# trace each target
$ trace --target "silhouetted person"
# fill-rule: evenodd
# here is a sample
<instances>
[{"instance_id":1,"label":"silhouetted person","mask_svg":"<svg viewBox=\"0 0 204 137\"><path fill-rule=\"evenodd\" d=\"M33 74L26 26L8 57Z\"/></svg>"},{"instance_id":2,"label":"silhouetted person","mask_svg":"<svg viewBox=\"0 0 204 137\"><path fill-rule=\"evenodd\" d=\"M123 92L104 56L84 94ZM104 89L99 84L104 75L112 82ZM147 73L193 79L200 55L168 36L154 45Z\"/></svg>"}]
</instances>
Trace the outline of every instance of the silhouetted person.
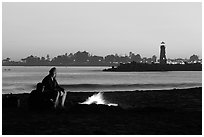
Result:
<instances>
[{"instance_id":1,"label":"silhouetted person","mask_svg":"<svg viewBox=\"0 0 204 137\"><path fill-rule=\"evenodd\" d=\"M45 97L53 101L54 102L54 106L55 108L59 106L64 107L64 103L66 98L66 93L63 88L59 86L56 80L56 73L57 75L56 68L54 67L52 68L51 68L48 75L42 80L42 84L45 86L44 93Z\"/></svg>"},{"instance_id":2,"label":"silhouetted person","mask_svg":"<svg viewBox=\"0 0 204 137\"><path fill-rule=\"evenodd\" d=\"M44 97L43 95L44 87L42 83L38 83L36 87L36 90L31 91L29 98L29 107L32 109L39 109L43 107L44 103Z\"/></svg>"}]
</instances>

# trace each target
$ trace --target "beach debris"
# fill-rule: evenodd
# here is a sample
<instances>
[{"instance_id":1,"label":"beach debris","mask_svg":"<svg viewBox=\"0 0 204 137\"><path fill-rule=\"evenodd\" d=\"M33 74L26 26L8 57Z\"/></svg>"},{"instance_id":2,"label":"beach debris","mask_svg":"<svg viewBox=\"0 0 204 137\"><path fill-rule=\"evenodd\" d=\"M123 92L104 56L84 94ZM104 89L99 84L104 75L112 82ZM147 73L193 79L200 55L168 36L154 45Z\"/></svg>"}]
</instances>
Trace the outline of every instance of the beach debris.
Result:
<instances>
[{"instance_id":1,"label":"beach debris","mask_svg":"<svg viewBox=\"0 0 204 137\"><path fill-rule=\"evenodd\" d=\"M118 106L118 104L110 103L105 100L103 96L103 94L104 93L101 92L97 93L88 98L87 100L81 103L78 104L86 104L90 105L91 104L101 104L111 106Z\"/></svg>"}]
</instances>

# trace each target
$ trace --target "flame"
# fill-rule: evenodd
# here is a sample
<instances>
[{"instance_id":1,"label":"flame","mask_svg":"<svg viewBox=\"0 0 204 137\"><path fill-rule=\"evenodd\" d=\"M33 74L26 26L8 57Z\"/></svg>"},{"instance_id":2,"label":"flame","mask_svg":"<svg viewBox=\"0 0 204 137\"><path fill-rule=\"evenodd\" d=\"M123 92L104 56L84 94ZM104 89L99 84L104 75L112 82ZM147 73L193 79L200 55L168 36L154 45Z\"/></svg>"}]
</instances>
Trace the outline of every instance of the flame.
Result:
<instances>
[{"instance_id":1,"label":"flame","mask_svg":"<svg viewBox=\"0 0 204 137\"><path fill-rule=\"evenodd\" d=\"M92 103L99 104L106 104L105 100L103 98L102 93L99 92L98 94L95 94L88 98L85 102L81 103L82 104L94 104Z\"/></svg>"},{"instance_id":2,"label":"flame","mask_svg":"<svg viewBox=\"0 0 204 137\"><path fill-rule=\"evenodd\" d=\"M81 104L102 104L110 106L118 106L118 104L108 103L107 103L103 97L103 93L99 92L98 94L95 94L90 97L84 102L80 103Z\"/></svg>"}]
</instances>

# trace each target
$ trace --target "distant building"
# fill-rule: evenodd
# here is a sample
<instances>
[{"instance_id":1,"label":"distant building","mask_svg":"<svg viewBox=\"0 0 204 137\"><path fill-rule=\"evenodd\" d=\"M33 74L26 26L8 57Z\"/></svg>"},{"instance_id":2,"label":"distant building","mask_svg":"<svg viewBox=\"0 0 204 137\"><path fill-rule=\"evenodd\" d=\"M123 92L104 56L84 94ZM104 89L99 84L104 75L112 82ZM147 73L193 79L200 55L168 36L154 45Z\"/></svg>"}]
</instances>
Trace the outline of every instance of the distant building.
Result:
<instances>
[{"instance_id":1,"label":"distant building","mask_svg":"<svg viewBox=\"0 0 204 137\"><path fill-rule=\"evenodd\" d=\"M165 47L165 43L163 42L161 42L160 51L160 64L166 64L167 61L166 56Z\"/></svg>"}]
</instances>

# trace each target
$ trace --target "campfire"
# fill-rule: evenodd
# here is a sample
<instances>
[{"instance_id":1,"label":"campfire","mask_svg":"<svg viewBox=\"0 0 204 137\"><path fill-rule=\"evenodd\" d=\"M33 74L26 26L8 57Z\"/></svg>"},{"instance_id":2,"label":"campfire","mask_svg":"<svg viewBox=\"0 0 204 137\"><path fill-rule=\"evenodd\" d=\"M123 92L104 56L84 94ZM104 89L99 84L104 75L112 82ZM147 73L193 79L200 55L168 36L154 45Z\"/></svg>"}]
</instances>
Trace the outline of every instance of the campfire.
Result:
<instances>
[{"instance_id":1,"label":"campfire","mask_svg":"<svg viewBox=\"0 0 204 137\"><path fill-rule=\"evenodd\" d=\"M81 104L89 104L87 105L94 104L101 104L111 106L118 106L118 104L110 103L105 100L103 96L103 93L99 92L100 93L95 94L90 97L84 102L80 103Z\"/></svg>"}]
</instances>

